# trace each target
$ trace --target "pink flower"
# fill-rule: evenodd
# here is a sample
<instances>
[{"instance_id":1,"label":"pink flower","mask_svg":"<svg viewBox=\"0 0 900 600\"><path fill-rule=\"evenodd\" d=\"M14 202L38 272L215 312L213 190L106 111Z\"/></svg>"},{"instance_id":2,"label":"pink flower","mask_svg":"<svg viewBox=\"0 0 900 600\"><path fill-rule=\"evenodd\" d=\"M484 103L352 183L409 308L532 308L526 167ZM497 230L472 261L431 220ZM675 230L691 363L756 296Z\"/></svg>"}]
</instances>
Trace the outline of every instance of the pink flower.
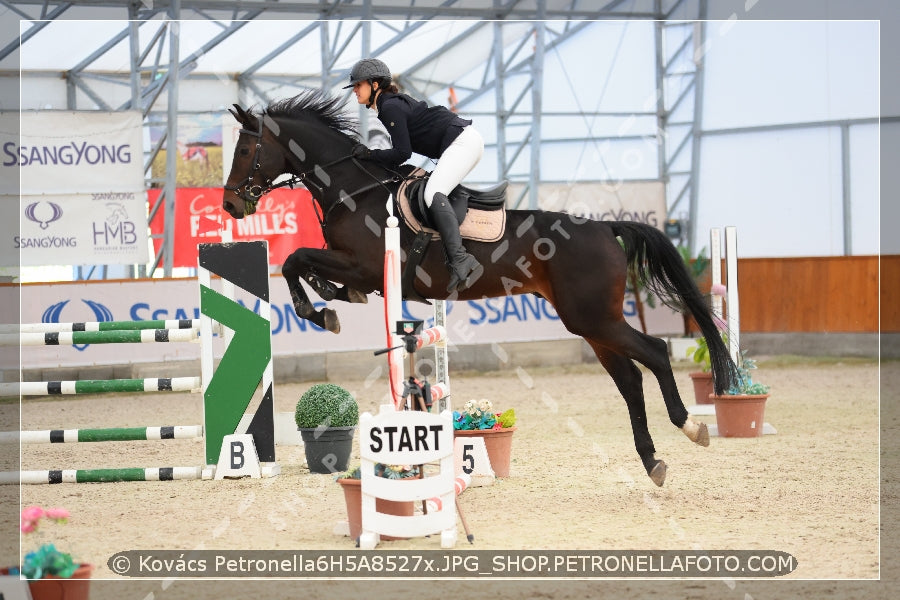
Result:
<instances>
[{"instance_id":1,"label":"pink flower","mask_svg":"<svg viewBox=\"0 0 900 600\"><path fill-rule=\"evenodd\" d=\"M502 424L499 422L495 422L491 429L495 430L502 429Z\"/></svg>"},{"instance_id":2,"label":"pink flower","mask_svg":"<svg viewBox=\"0 0 900 600\"><path fill-rule=\"evenodd\" d=\"M41 518L45 515L44 510L36 506L29 506L22 510L21 517L21 523L20 528L23 533L30 533L35 531Z\"/></svg>"},{"instance_id":3,"label":"pink flower","mask_svg":"<svg viewBox=\"0 0 900 600\"><path fill-rule=\"evenodd\" d=\"M66 509L62 508L50 508L45 511L45 516L51 519L56 520L64 520L69 518L70 514Z\"/></svg>"},{"instance_id":4,"label":"pink flower","mask_svg":"<svg viewBox=\"0 0 900 600\"><path fill-rule=\"evenodd\" d=\"M711 285L711 293L716 296L723 297L727 294L726 286L720 283Z\"/></svg>"},{"instance_id":5,"label":"pink flower","mask_svg":"<svg viewBox=\"0 0 900 600\"><path fill-rule=\"evenodd\" d=\"M29 506L22 510L21 517L22 521L39 521L45 514L44 510L37 506Z\"/></svg>"}]
</instances>

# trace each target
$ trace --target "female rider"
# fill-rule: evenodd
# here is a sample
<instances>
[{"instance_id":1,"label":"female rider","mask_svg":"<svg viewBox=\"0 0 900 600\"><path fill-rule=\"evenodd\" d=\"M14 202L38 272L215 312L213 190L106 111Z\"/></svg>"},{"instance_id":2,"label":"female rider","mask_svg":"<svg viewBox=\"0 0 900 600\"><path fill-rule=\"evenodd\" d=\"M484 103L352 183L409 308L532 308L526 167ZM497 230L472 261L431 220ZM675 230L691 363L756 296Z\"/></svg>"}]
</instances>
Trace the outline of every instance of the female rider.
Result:
<instances>
[{"instance_id":1,"label":"female rider","mask_svg":"<svg viewBox=\"0 0 900 600\"><path fill-rule=\"evenodd\" d=\"M352 149L353 157L360 159L372 159L392 169L408 160L413 152L438 161L425 187L424 198L432 224L440 234L445 249L450 277L447 292L460 291L472 285L484 271L479 262L463 248L456 215L448 199L450 193L474 167L482 157L484 145L482 137L471 124L471 120L463 119L443 106L428 107L426 103L400 93L386 64L378 59L366 58L357 62L350 72L350 84L345 89L353 87L358 103L374 109L391 137L392 149L371 149L360 143Z\"/></svg>"}]
</instances>

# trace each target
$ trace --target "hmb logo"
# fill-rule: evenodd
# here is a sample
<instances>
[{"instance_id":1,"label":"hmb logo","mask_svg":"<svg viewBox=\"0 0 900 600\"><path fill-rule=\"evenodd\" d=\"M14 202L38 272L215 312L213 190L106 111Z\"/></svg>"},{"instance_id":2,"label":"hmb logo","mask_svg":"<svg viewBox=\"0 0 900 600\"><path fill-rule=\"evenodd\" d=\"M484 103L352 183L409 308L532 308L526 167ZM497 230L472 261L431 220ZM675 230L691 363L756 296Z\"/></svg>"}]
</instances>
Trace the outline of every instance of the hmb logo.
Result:
<instances>
[{"instance_id":1,"label":"hmb logo","mask_svg":"<svg viewBox=\"0 0 900 600\"><path fill-rule=\"evenodd\" d=\"M105 204L110 212L103 223L93 222L93 239L95 245L130 245L137 242L136 226L134 222L128 219L128 214L123 204L115 202Z\"/></svg>"}]
</instances>

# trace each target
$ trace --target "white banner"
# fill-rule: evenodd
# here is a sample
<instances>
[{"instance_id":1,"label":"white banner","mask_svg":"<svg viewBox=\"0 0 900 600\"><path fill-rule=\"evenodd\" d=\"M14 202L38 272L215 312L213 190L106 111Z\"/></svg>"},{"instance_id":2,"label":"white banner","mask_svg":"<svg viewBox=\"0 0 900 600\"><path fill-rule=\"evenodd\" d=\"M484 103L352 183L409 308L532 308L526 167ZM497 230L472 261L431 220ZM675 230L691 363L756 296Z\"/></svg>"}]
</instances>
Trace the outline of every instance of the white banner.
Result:
<instances>
[{"instance_id":1,"label":"white banner","mask_svg":"<svg viewBox=\"0 0 900 600\"><path fill-rule=\"evenodd\" d=\"M198 283L194 278L126 281L94 281L52 284L25 284L21 286L22 323L200 318ZM380 349L385 343L383 299L371 294L368 304L328 303L338 311L343 333L336 335L295 317L286 284L280 276L270 278L272 341L274 355L293 355ZM562 339L572 338L560 321L553 307L544 300L531 294L498 298L448 303L447 327L451 346ZM187 343L136 344L125 352L119 343L82 346L32 346L22 348L22 367L27 369L63 366L106 365L188 359L199 359L199 345ZM682 328L681 316L665 308L647 309L648 330L653 334L677 332ZM404 301L402 318L424 319L431 327L431 306ZM632 297L628 295L622 309L632 327L639 328ZM237 300L258 312L255 300L244 293ZM386 358L372 356L372 366L380 365ZM216 355L224 351L216 340ZM319 300L315 305L320 309L325 304Z\"/></svg>"},{"instance_id":2,"label":"white banner","mask_svg":"<svg viewBox=\"0 0 900 600\"><path fill-rule=\"evenodd\" d=\"M79 112L22 112L19 141L7 134L3 136L0 163L3 169L20 169L22 194L68 194L92 192L134 192L144 189L142 136L142 115L136 111L112 112L87 111ZM1 173L0 180L16 182L16 177L7 177L7 173ZM19 188L0 190L10 194L20 193ZM4 122L8 125L10 116L4 115ZM0 128L6 133L9 127Z\"/></svg>"},{"instance_id":3,"label":"white banner","mask_svg":"<svg viewBox=\"0 0 900 600\"><path fill-rule=\"evenodd\" d=\"M659 182L622 182L615 184L595 183L549 184L539 184L538 197L539 209L547 211L563 211L577 217L587 217L600 221L631 221L643 223L662 229L667 218L664 183ZM517 198L522 194L523 184L510 184L507 198Z\"/></svg>"},{"instance_id":4,"label":"white banner","mask_svg":"<svg viewBox=\"0 0 900 600\"><path fill-rule=\"evenodd\" d=\"M149 259L146 204L143 173L142 118L140 112L58 111L2 113L0 122L0 202L18 202L18 221L0 226L0 266L19 266L146 263Z\"/></svg>"},{"instance_id":5,"label":"white banner","mask_svg":"<svg viewBox=\"0 0 900 600\"><path fill-rule=\"evenodd\" d=\"M21 196L19 222L0 226L0 253L3 257L1 266L15 266L5 263L17 260L21 266L96 264L135 264L149 262L149 254L145 191L135 192L107 192L87 194ZM1 202L16 202L19 198L6 196L0 198Z\"/></svg>"}]
</instances>

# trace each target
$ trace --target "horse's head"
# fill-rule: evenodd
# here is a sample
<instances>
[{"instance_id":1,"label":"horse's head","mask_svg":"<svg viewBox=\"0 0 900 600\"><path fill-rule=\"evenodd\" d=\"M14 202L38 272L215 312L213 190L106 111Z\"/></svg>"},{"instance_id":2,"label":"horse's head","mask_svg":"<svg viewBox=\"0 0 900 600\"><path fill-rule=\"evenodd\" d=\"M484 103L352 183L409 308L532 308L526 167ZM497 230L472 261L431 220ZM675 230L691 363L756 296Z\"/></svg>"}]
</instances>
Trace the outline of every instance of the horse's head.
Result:
<instances>
[{"instance_id":1,"label":"horse's head","mask_svg":"<svg viewBox=\"0 0 900 600\"><path fill-rule=\"evenodd\" d=\"M260 197L272 189L272 180L287 170L284 156L280 149L276 151L272 146L278 146L275 136L265 124L267 119L261 116L257 116L235 104L234 109L229 111L242 126L236 145L231 170L224 188L223 201L223 209L234 218L239 219L254 213Z\"/></svg>"}]
</instances>

